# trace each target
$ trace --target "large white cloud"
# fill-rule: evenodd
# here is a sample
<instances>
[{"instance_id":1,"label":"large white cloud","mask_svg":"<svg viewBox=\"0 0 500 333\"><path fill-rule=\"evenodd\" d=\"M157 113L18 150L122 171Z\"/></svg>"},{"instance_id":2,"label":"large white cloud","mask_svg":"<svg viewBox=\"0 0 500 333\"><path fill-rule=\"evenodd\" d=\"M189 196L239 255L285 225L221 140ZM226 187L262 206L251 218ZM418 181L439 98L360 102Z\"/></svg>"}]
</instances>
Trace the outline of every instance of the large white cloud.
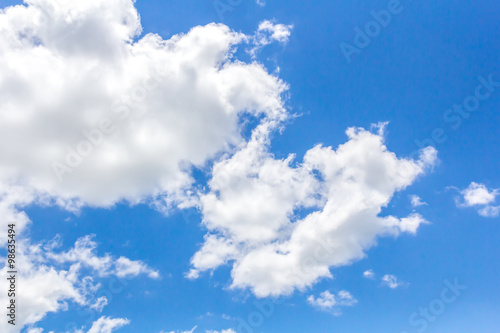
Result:
<instances>
[{"instance_id":1,"label":"large white cloud","mask_svg":"<svg viewBox=\"0 0 500 333\"><path fill-rule=\"evenodd\" d=\"M27 0L25 5L5 8L0 14L0 181L12 181L32 189L39 195L49 195L62 204L105 206L124 200L134 203L150 197L162 196L167 205L180 198L192 182L189 172L190 165L203 165L207 159L242 143L239 122L243 114L280 119L286 115L281 96L288 86L257 63L243 63L232 57L235 46L253 39L219 24L196 27L187 33L164 40L155 33L136 39L141 27L139 17L132 0L73 0L69 1Z\"/></svg>"},{"instance_id":2,"label":"large white cloud","mask_svg":"<svg viewBox=\"0 0 500 333\"><path fill-rule=\"evenodd\" d=\"M378 237L390 235L396 236L403 232L415 233L420 225L426 222L423 217L415 213L403 218L380 215L383 207L387 206L394 194L410 185L436 161L436 152L432 147L422 150L420 160L399 159L384 146L383 124L377 134L358 128L347 129L349 141L334 150L330 147L317 146L307 152L302 163L293 166L293 155L284 160L275 159L268 151L268 127L261 125L254 131L252 139L247 146L232 156L217 163L213 170L213 178L210 183L210 192L201 196L200 207L203 214L203 223L209 231L202 247L192 260L192 268L187 277L196 278L204 271L212 270L224 264L232 262L232 288L249 288L259 297L275 296L292 293L296 289L302 290L321 279L331 277L330 268L346 265L365 256L365 251L374 245Z\"/></svg>"}]
</instances>

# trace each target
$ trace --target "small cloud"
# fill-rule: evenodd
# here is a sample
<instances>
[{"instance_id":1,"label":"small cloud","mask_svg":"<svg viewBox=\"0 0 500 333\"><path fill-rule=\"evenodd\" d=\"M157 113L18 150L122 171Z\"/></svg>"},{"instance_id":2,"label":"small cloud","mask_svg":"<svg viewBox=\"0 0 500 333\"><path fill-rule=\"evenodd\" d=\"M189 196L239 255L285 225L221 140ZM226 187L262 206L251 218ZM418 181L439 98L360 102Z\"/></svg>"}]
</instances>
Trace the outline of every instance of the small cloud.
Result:
<instances>
[{"instance_id":1,"label":"small cloud","mask_svg":"<svg viewBox=\"0 0 500 333\"><path fill-rule=\"evenodd\" d=\"M257 31L253 37L253 48L248 51L252 57L255 57L257 51L273 42L277 42L285 44L289 39L293 25L276 24L269 20L265 20L260 23Z\"/></svg>"},{"instance_id":2,"label":"small cloud","mask_svg":"<svg viewBox=\"0 0 500 333\"><path fill-rule=\"evenodd\" d=\"M425 205L429 205L425 202L423 202L421 198L417 195L411 195L409 196L411 203L412 207L414 208Z\"/></svg>"},{"instance_id":3,"label":"small cloud","mask_svg":"<svg viewBox=\"0 0 500 333\"><path fill-rule=\"evenodd\" d=\"M500 214L500 206L486 206L478 211L479 215L485 217L498 217Z\"/></svg>"},{"instance_id":4,"label":"small cloud","mask_svg":"<svg viewBox=\"0 0 500 333\"><path fill-rule=\"evenodd\" d=\"M268 42L274 40L283 43L287 42L290 36L293 25L276 24L271 21L267 20L259 23L258 33L267 33Z\"/></svg>"},{"instance_id":5,"label":"small cloud","mask_svg":"<svg viewBox=\"0 0 500 333\"><path fill-rule=\"evenodd\" d=\"M373 279L375 278L375 274L373 270L372 269L365 271L363 274L364 277L368 279Z\"/></svg>"},{"instance_id":6,"label":"small cloud","mask_svg":"<svg viewBox=\"0 0 500 333\"><path fill-rule=\"evenodd\" d=\"M264 7L266 4L267 3L263 0L256 0L256 2L259 6Z\"/></svg>"},{"instance_id":7,"label":"small cloud","mask_svg":"<svg viewBox=\"0 0 500 333\"><path fill-rule=\"evenodd\" d=\"M462 197L456 200L457 207L462 208L474 207L478 208L478 215L485 217L498 217L500 214L500 206L491 205L495 202L496 198L500 193L500 189L489 189L483 184L472 182L469 187L459 192Z\"/></svg>"},{"instance_id":8,"label":"small cloud","mask_svg":"<svg viewBox=\"0 0 500 333\"><path fill-rule=\"evenodd\" d=\"M382 285L386 286L392 289L395 289L402 286L406 286L408 284L405 282L403 282L398 279L395 275L387 274L382 277Z\"/></svg>"},{"instance_id":9,"label":"small cloud","mask_svg":"<svg viewBox=\"0 0 500 333\"><path fill-rule=\"evenodd\" d=\"M330 293L328 290L321 293L319 297L316 298L312 295L307 298L309 304L323 311L329 312L336 316L341 315L340 307L350 306L354 306L358 302L349 292L344 290L337 293L337 295Z\"/></svg>"},{"instance_id":10,"label":"small cloud","mask_svg":"<svg viewBox=\"0 0 500 333\"><path fill-rule=\"evenodd\" d=\"M129 324L130 322L128 319L124 318L101 317L96 321L92 324L92 326L88 332L89 333L109 333L113 332L118 329Z\"/></svg>"},{"instance_id":11,"label":"small cloud","mask_svg":"<svg viewBox=\"0 0 500 333\"><path fill-rule=\"evenodd\" d=\"M28 329L27 333L42 333L43 331L43 329L41 328L32 327Z\"/></svg>"}]
</instances>

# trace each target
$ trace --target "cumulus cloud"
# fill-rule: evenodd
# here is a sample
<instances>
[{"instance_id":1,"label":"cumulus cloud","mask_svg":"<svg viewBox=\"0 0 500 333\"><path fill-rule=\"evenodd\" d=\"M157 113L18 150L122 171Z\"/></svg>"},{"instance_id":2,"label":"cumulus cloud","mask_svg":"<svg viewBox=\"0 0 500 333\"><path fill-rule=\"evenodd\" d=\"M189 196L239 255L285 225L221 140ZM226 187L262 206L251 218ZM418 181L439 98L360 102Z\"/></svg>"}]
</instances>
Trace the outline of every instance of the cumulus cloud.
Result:
<instances>
[{"instance_id":1,"label":"cumulus cloud","mask_svg":"<svg viewBox=\"0 0 500 333\"><path fill-rule=\"evenodd\" d=\"M193 181L190 172L191 166L203 166L206 161L220 153L230 151L242 144L240 120L242 116L280 118L286 114L281 96L288 86L256 62L244 63L232 57L235 48L250 38L219 23L196 27L187 33L176 35L167 40L150 33L138 38L141 28L139 16L132 0L77 0L69 1L29 0L27 4L5 8L0 14L0 152L0 182L14 182L41 195L51 197L62 206L77 208L82 205L109 206L120 201L135 203L152 198L166 206L189 199L189 188ZM281 26L265 24L262 28L269 40L284 41L288 36Z\"/></svg>"},{"instance_id":2,"label":"cumulus cloud","mask_svg":"<svg viewBox=\"0 0 500 333\"><path fill-rule=\"evenodd\" d=\"M421 198L417 195L411 195L409 196L412 207L416 208L417 207L425 205L427 205L427 203L423 202Z\"/></svg>"},{"instance_id":3,"label":"cumulus cloud","mask_svg":"<svg viewBox=\"0 0 500 333\"><path fill-rule=\"evenodd\" d=\"M331 293L328 290L323 292L316 298L312 295L308 297L308 301L311 305L320 309L331 313L338 316L342 314L340 307L350 306L354 306L358 302L349 292L344 290L337 293L336 295Z\"/></svg>"},{"instance_id":4,"label":"cumulus cloud","mask_svg":"<svg viewBox=\"0 0 500 333\"><path fill-rule=\"evenodd\" d=\"M399 287L407 285L407 283L400 281L395 275L387 274L382 277L382 285L386 286L392 289L395 289Z\"/></svg>"},{"instance_id":5,"label":"cumulus cloud","mask_svg":"<svg viewBox=\"0 0 500 333\"><path fill-rule=\"evenodd\" d=\"M414 234L425 219L415 212L408 217L380 216L381 211L391 200L395 192L401 191L413 183L418 176L423 174L436 162L436 151L432 148L423 149L420 160L400 159L384 145L383 130L374 133L358 128L347 129L349 141L335 149L318 145L307 152L302 163L293 164L295 155L279 161L268 150L270 126L263 124L255 129L251 139L246 146L231 156L216 163L213 169L213 177L210 182L210 192L201 195L200 206L203 216L203 223L209 231L204 244L192 260L193 267L188 276L194 278L204 271L212 270L224 264L232 265L232 288L249 288L259 297L275 296L289 294L296 289L302 290L323 278L331 278L330 268L349 264L364 257L366 250L375 245L378 237L391 235L396 236L404 232ZM301 217L300 212L306 208L313 211Z\"/></svg>"},{"instance_id":6,"label":"cumulus cloud","mask_svg":"<svg viewBox=\"0 0 500 333\"><path fill-rule=\"evenodd\" d=\"M499 193L499 189L492 190L490 191L484 184L480 184L472 182L467 189L460 192L463 196L465 206L470 207L478 205L486 205L494 202Z\"/></svg>"},{"instance_id":7,"label":"cumulus cloud","mask_svg":"<svg viewBox=\"0 0 500 333\"><path fill-rule=\"evenodd\" d=\"M495 206L493 205L497 197L500 193L500 189L489 189L483 184L472 182L469 187L461 191L460 190L461 198L456 200L457 207L461 208L468 207L474 207L478 209L479 216L487 217L496 217L500 215L500 206Z\"/></svg>"}]
</instances>

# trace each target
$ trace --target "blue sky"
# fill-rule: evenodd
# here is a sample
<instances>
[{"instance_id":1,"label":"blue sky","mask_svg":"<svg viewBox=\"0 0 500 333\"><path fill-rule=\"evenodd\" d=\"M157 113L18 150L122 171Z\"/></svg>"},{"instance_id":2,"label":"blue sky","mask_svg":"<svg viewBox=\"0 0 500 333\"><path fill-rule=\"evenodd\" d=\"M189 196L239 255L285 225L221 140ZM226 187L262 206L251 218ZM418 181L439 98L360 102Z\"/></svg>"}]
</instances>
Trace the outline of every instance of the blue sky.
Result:
<instances>
[{"instance_id":1,"label":"blue sky","mask_svg":"<svg viewBox=\"0 0 500 333\"><path fill-rule=\"evenodd\" d=\"M259 282L238 285L233 276L252 247L244 247L234 259L208 269L195 280L185 276L195 266L191 260L204 244L206 234L224 234L215 217L211 225L201 222L212 218L202 200L188 209L184 195L161 207L153 205L172 194L137 186L139 196L118 188L107 197L96 195L107 191L81 175L82 183L70 181L53 187L26 182L0 174L0 181L30 190L32 198L11 206L17 211L24 211L32 222L21 234L25 246L43 244L59 235L58 253L71 250L77 240L91 234L98 247L94 255L128 258L144 268L138 274L102 274L88 266L80 273L101 284L90 298L106 297L107 305L100 311L92 309L88 300L78 304L72 296L56 298L57 310L40 310L40 320L26 322L24 328L18 325L13 332L74 332L107 333L115 330L91 326L100 318L127 318L127 325L116 325L117 332L188 332L196 326L195 332L247 332L240 323L262 317L262 323L253 326L251 332L430 332L498 332L500 290L498 286L500 250L498 240L500 229L495 189L500 188L498 129L500 122L500 51L499 2L423 2L403 0L398 5L393 1L343 2L268 1L262 6L251 0L243 0L221 14L212 1L177 1L137 0L135 4L143 31L129 43L135 43L149 33L157 33L165 40L216 21L255 40L238 44L234 57L245 64L262 63L267 75L279 78L289 86L282 92L284 112L290 116L269 133L269 152L278 161L295 154L292 170L299 170L305 154L318 143L335 149L349 141L345 129L355 126L369 130L372 124L388 122L382 135L387 149L400 159L408 157L418 160L418 152L430 144L437 150L437 158L419 175L409 180L404 189L394 190L378 216L405 217L417 212L427 223L421 222L415 233L397 231L397 236L378 233L362 259L354 256L341 265L327 265L333 277L316 279L305 288L296 288L281 295L258 295ZM232 158L250 140L250 135L262 120L262 115L237 115L237 120L249 119L245 129L238 125L242 140L230 150L214 145L207 156L197 151L188 173L194 178L190 190L208 193L213 164ZM374 19L371 13L393 6L400 8L374 38L348 60L340 48L341 42L355 46L356 26L363 30ZM20 170L20 179L42 177L2 144L2 166ZM460 113L448 110L476 95L478 85L487 96L480 101L476 111ZM172 109L182 117L184 104L205 94L189 93L174 90L181 106ZM449 303L443 302L443 291L456 282L467 287ZM275 30L259 31L259 23L268 21L273 29L289 29L290 35L283 39L273 38ZM314 305L307 297L319 298L326 290L336 299L336 305ZM298 204L294 208L295 219L304 219L316 208ZM68 262L38 263L34 272L47 265L60 272L69 271ZM427 320L419 310L444 304L444 308ZM94 43L79 35L86 52L73 45L85 60ZM144 165L141 172L154 175L153 181L162 181L166 175ZM1 89L7 90L6 82L23 71L8 73L4 66ZM125 179L137 175L137 170L122 173L124 188L137 185ZM30 152L29 141L15 141L17 151ZM383 282L383 276L394 276L400 284L391 288ZM348 291L355 302L342 306L341 291ZM18 66L5 48L1 50L3 62ZM42 114L37 126L46 126L56 118ZM175 140L197 140L196 129ZM425 204L412 207L409 195L417 195ZM206 132L221 132L223 118ZM101 79L114 64L103 61ZM0 1L2 8L20 3L16 1ZM76 209L58 199L78 202ZM257 303L274 310L263 314ZM258 47L254 57L245 48ZM362 276L368 270L375 272L372 278ZM73 98L71 92L55 98ZM45 42L48 49L61 46ZM150 272L157 272L160 278L151 278ZM22 274L18 287L23 294ZM46 2L35 0L42 9ZM260 46L257 38L267 38ZM201 140L195 147L206 147ZM484 80L494 82L486 88ZM33 89L43 89L33 82ZM43 163L35 158L29 163Z\"/></svg>"}]
</instances>

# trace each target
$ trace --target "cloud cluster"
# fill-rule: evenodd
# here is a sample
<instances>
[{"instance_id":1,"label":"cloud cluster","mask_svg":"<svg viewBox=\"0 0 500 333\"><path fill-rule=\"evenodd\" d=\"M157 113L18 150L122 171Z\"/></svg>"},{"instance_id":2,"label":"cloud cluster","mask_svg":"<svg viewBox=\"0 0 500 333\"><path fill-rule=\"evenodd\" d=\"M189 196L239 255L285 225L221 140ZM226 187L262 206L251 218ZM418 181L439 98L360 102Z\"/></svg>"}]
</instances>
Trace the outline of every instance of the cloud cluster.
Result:
<instances>
[{"instance_id":1,"label":"cloud cluster","mask_svg":"<svg viewBox=\"0 0 500 333\"><path fill-rule=\"evenodd\" d=\"M139 16L132 0L27 0L25 5L9 7L0 12L0 213L21 232L31 223L21 209L29 204L58 205L74 212L83 206L108 207L123 201L133 204L148 201L167 212L171 207L198 206L203 217L203 224L209 231L201 248L192 258L191 278L231 263L232 288L250 289L259 297L284 295L307 288L323 278L331 278L330 269L360 260L379 237L415 233L425 219L416 213L400 218L381 214L396 192L404 190L435 163L436 151L432 148L423 149L418 160L399 158L385 147L382 124L377 134L358 128L347 129L348 141L335 149L319 145L309 150L300 163L291 155L285 159L276 159L270 151L270 138L289 116L282 97L289 87L256 61L246 63L234 58L236 47L249 42L252 56L260 48L272 42L286 43L293 27L266 21L261 23L255 35L247 36L218 23L200 26L166 40L155 34L142 35ZM101 311L107 299L94 297L99 287L96 278L137 276L141 274L157 279L160 274L142 262L109 255L97 256L95 240L89 236L78 240L72 249L60 252L58 239L37 245L23 238L18 255L21 264L19 279L24 285L20 293L19 327L36 323L48 313L64 310L72 302ZM108 333L128 323L127 319L100 317L87 333ZM193 166L205 168L214 162L207 191L195 186L191 171ZM355 300L347 293L335 295L326 292L309 301L322 307ZM242 135L247 117L256 120L248 140Z\"/></svg>"},{"instance_id":2,"label":"cloud cluster","mask_svg":"<svg viewBox=\"0 0 500 333\"><path fill-rule=\"evenodd\" d=\"M494 203L497 197L500 193L500 189L493 189L489 190L484 184L480 184L473 181L469 186L469 187L459 192L462 197L456 201L458 207L462 208L465 207L473 207L478 208L478 212L480 216L487 217L498 217L500 214L500 206L495 206Z\"/></svg>"},{"instance_id":3,"label":"cloud cluster","mask_svg":"<svg viewBox=\"0 0 500 333\"><path fill-rule=\"evenodd\" d=\"M65 332L68 333L111 333L129 324L131 322L125 318L114 318L103 316L99 318L99 319L92 323L92 325L89 330L78 329L71 332ZM33 327L28 329L27 333L43 333L45 329ZM48 333L54 333L53 331Z\"/></svg>"},{"instance_id":4,"label":"cloud cluster","mask_svg":"<svg viewBox=\"0 0 500 333\"><path fill-rule=\"evenodd\" d=\"M18 288L15 296L18 306L16 310L16 326L12 326L5 321L0 321L0 331L5 333L18 332L19 327L30 327L28 331L35 333L44 332L41 328L31 326L44 319L47 314L67 310L70 304L77 304L100 313L109 302L106 296L98 297L98 293L102 290L102 285L96 280L132 278L141 275L146 275L154 280L160 277L159 273L141 261L137 261L124 257L115 257L109 254L101 255L97 254L97 244L92 234L78 239L70 249L62 250L62 239L58 236L49 241L34 243L24 235L31 223L29 218L21 209L30 204L47 204L43 198L37 198L35 194L18 185L0 183L0 211L3 215L6 223L15 225L16 236L16 252L15 267L17 271L16 280ZM89 333L109 333L122 326L123 320L113 319L103 317L94 323ZM0 262L4 263L0 270L0 275L9 276L6 258L0 257ZM7 293L0 293L0 302L7 305L9 301ZM2 278L0 285L1 290L8 290L8 280ZM2 228L1 238L3 243L8 239L5 234L6 228ZM6 318L6 309L1 312Z\"/></svg>"},{"instance_id":5,"label":"cloud cluster","mask_svg":"<svg viewBox=\"0 0 500 333\"><path fill-rule=\"evenodd\" d=\"M67 310L70 303L77 304L100 312L107 303L107 297L96 297L102 286L94 279L111 277L124 278L131 278L143 274L147 275L151 278L158 278L159 274L140 261L133 261L125 257L115 258L110 255L99 256L96 251L96 244L89 235L78 240L72 249L65 251L57 251L60 243L57 238L51 241L36 244L32 244L26 239L20 239L17 243L16 261L18 288L16 296L16 303L22 305L17 308L17 327L35 324L44 318L47 314ZM0 324L0 332L18 332L3 320ZM8 290L7 280L1 279L0 285L1 290ZM3 292L0 296L0 302L8 304L7 294ZM1 276L7 276L8 267L4 266L0 271ZM95 327L91 332L111 332L110 329L101 330ZM97 322L96 327L109 327L109 323L103 326ZM5 258L0 258L1 262L6 262ZM108 322L103 318L103 323Z\"/></svg>"},{"instance_id":6,"label":"cloud cluster","mask_svg":"<svg viewBox=\"0 0 500 333\"><path fill-rule=\"evenodd\" d=\"M357 300L347 291L344 290L337 293L336 295L331 293L328 290L321 293L319 297L316 298L312 295L307 298L308 302L313 306L325 311L332 313L334 315L338 316L342 314L340 307L353 306L357 304Z\"/></svg>"},{"instance_id":7,"label":"cloud cluster","mask_svg":"<svg viewBox=\"0 0 500 333\"><path fill-rule=\"evenodd\" d=\"M232 56L238 44L255 42L254 37L235 32L220 24L195 27L190 31L165 40L155 34L140 35L142 31L139 16L132 0L75 0L69 1L29 0L23 5L8 7L0 11L0 212L7 223L15 223L20 238L31 222L22 209L29 205L57 205L74 212L83 206L108 207L122 201L133 204L149 200L165 211L173 205L189 205L193 180L190 174L192 166L204 167L210 159L236 150L246 143L241 134L243 117L262 119L267 123L279 123L288 116L281 97L288 86L257 62L244 63ZM72 250L58 251L58 239L45 244L33 244L25 237L18 246L19 250L21 292L18 327L35 324L50 312L65 310L71 302L101 311L108 299L94 297L98 285L93 279L114 276L121 278L144 274L156 279L160 275L142 262L109 255L97 256L94 238L88 236L78 240ZM287 35L280 25L266 25L258 33L267 43L286 40ZM126 320L103 317L92 325L89 332L109 332L126 324ZM0 229L0 243L6 242L5 228ZM1 327L2 331L9 332L9 327Z\"/></svg>"},{"instance_id":8,"label":"cloud cluster","mask_svg":"<svg viewBox=\"0 0 500 333\"><path fill-rule=\"evenodd\" d=\"M276 296L290 294L296 289L302 290L323 278L331 278L330 268L349 264L364 257L366 250L375 245L378 237L390 235L395 236L405 232L414 234L422 223L426 222L422 216L414 213L406 217L380 216L383 207L387 206L394 194L412 184L418 176L423 174L436 162L436 151L432 148L423 149L419 160L400 159L385 147L382 124L377 134L358 128L347 129L349 141L335 149L318 145L307 152L302 163L293 165L294 155L282 160L277 159L268 151L268 128L261 126L257 127L247 145L229 158L224 159L215 164L209 192L201 196L200 205L203 216L203 223L209 231L202 247L192 260L192 269L187 276L196 279L201 272L215 269L221 265L232 263L232 288L250 288L257 297Z\"/></svg>"}]
</instances>

